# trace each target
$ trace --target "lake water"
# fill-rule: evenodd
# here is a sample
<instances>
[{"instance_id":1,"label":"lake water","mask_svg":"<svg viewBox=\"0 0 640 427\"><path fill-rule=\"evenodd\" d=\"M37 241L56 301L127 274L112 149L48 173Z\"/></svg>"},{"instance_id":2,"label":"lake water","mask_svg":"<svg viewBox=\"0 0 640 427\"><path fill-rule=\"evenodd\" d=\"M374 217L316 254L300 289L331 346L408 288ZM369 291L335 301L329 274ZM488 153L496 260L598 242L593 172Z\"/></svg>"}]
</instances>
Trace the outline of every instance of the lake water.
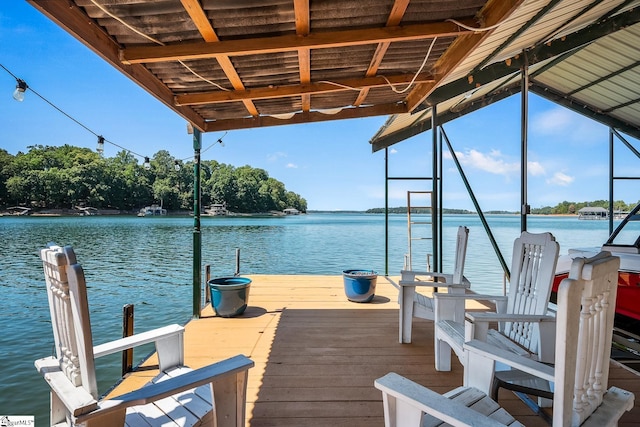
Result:
<instances>
[{"instance_id":1,"label":"lake water","mask_svg":"<svg viewBox=\"0 0 640 427\"><path fill-rule=\"evenodd\" d=\"M0 241L5 242L0 259L0 295L3 306L0 315L0 415L35 415L37 426L47 425L49 399L47 386L33 366L34 360L52 353L53 341L39 250L49 242L74 246L79 262L84 266L88 284L93 332L97 344L120 337L122 305L130 303L135 305L135 329L141 331L174 322L183 324L190 319L192 308L192 241L193 219L168 217L149 218L96 216L88 217L0 217ZM240 248L241 274L341 274L342 270L353 268L373 269L384 275L385 268L384 216L374 214L317 213L305 215L273 218L217 217L202 217L202 263L212 265L212 277L232 275L235 269L235 249ZM502 271L479 219L471 215L449 215L443 221L444 271L451 271L457 227L465 224L470 230L465 273L476 290L495 293L502 292ZM562 255L570 248L601 245L608 236L608 221L580 221L573 217L528 217L528 227L531 232L552 231L560 245ZM389 221L389 275L399 274L407 248L407 220L405 215L392 215ZM489 216L488 221L505 259L509 265L512 242L521 233L519 216ZM120 355L100 359L98 365L99 387L102 393L119 378ZM425 265L424 250L417 241L413 246L415 270ZM414 226L413 235L418 236L421 231Z\"/></svg>"}]
</instances>

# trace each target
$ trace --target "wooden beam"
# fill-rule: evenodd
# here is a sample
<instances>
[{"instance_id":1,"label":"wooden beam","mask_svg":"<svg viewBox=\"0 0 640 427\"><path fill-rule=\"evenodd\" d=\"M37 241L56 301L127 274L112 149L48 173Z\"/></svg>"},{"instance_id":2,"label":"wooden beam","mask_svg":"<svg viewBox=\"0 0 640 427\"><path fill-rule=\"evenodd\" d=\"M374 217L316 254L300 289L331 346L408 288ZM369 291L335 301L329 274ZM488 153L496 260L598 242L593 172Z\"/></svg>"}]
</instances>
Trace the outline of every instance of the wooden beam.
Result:
<instances>
[{"instance_id":1,"label":"wooden beam","mask_svg":"<svg viewBox=\"0 0 640 427\"><path fill-rule=\"evenodd\" d=\"M194 23L205 41L211 43L220 42L216 33L198 0L181 0L182 4ZM216 58L220 66L235 90L245 90L244 85L234 66L228 56L221 56ZM259 114L253 102L249 99L245 99L243 102L248 112L253 116L258 116Z\"/></svg>"},{"instance_id":2,"label":"wooden beam","mask_svg":"<svg viewBox=\"0 0 640 427\"><path fill-rule=\"evenodd\" d=\"M159 46L134 46L120 50L120 59L124 64L144 63L213 58L223 56L239 56L291 51L297 51L302 48L314 49L325 48L331 48L387 42L393 42L419 40L428 38L458 36L470 32L451 22L437 22L433 23L366 29L347 30L332 32L311 33L305 37L290 35L262 38L229 40L212 43L201 42ZM474 20L460 20L469 25L476 25Z\"/></svg>"},{"instance_id":3,"label":"wooden beam","mask_svg":"<svg viewBox=\"0 0 640 427\"><path fill-rule=\"evenodd\" d=\"M337 114L325 114L318 112L304 112L296 114L291 119L283 120L269 116L263 116L251 118L220 120L207 122L205 128L206 133L207 132L253 128L306 123L369 117L383 115L400 114L407 111L405 105L400 103L394 104L383 104L375 106L367 107L346 108Z\"/></svg>"},{"instance_id":4,"label":"wooden beam","mask_svg":"<svg viewBox=\"0 0 640 427\"><path fill-rule=\"evenodd\" d=\"M299 36L308 36L310 29L310 21L309 0L294 0L294 10L295 16L296 34ZM301 84L307 84L311 82L311 68L310 49L306 48L300 48L298 51L299 71ZM308 94L302 94L301 97L302 111L309 111L311 107L311 96Z\"/></svg>"},{"instance_id":5,"label":"wooden beam","mask_svg":"<svg viewBox=\"0 0 640 427\"><path fill-rule=\"evenodd\" d=\"M418 84L407 97L407 106L409 111L412 111L420 105L430 94L437 87L437 82L443 80L495 30L490 30L477 33L466 34L456 39L443 55L439 58L434 67L435 73L438 77L436 83ZM482 27L487 28L502 22L507 19L520 5L525 0L489 0L480 12L480 20L483 24Z\"/></svg>"},{"instance_id":6,"label":"wooden beam","mask_svg":"<svg viewBox=\"0 0 640 427\"><path fill-rule=\"evenodd\" d=\"M270 99L282 97L317 94L375 87L383 87L392 84L402 84L409 83L415 75L404 74L400 75L386 76L386 80L382 76L368 77L357 79L336 80L333 84L325 82L273 87L266 87L234 91L219 91L177 95L175 99L175 105L196 105L220 103L250 99ZM416 77L416 82L434 82L434 77L429 74L421 74Z\"/></svg>"},{"instance_id":7,"label":"wooden beam","mask_svg":"<svg viewBox=\"0 0 640 427\"><path fill-rule=\"evenodd\" d=\"M386 25L388 27L399 26L410 0L395 0L388 18ZM388 42L379 43L373 56L371 62L365 75L369 77L375 76L384 57L390 45L389 41ZM359 94L354 103L355 107L361 105L365 100L369 91L369 87L362 89Z\"/></svg>"},{"instance_id":8,"label":"wooden beam","mask_svg":"<svg viewBox=\"0 0 640 427\"><path fill-rule=\"evenodd\" d=\"M219 40L209 20L201 6L199 0L181 0L182 5L187 12L200 33L205 41L210 42L218 42Z\"/></svg>"},{"instance_id":9,"label":"wooden beam","mask_svg":"<svg viewBox=\"0 0 640 427\"><path fill-rule=\"evenodd\" d=\"M107 34L80 9L71 2L60 1L27 0L30 4L101 57L107 62L130 78L137 84L199 129L204 131L204 119L189 107L178 107L174 105L173 93L163 82L141 65L127 65L122 63L119 58L119 47L108 34Z\"/></svg>"}]
</instances>

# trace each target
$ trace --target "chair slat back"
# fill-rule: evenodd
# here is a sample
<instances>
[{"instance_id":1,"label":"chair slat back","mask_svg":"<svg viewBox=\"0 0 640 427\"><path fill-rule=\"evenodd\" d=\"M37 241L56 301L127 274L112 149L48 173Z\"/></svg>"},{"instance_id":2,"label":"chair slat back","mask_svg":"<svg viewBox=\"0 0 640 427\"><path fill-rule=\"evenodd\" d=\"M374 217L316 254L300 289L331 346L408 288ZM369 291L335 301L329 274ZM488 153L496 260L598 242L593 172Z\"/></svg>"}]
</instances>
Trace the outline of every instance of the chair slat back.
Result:
<instances>
[{"instance_id":1,"label":"chair slat back","mask_svg":"<svg viewBox=\"0 0 640 427\"><path fill-rule=\"evenodd\" d=\"M462 283L467 246L469 229L464 226L460 226L458 229L456 241L456 249L454 265L453 279L453 283L458 284Z\"/></svg>"},{"instance_id":2,"label":"chair slat back","mask_svg":"<svg viewBox=\"0 0 640 427\"><path fill-rule=\"evenodd\" d=\"M514 242L509 292L506 313L513 314L546 314L556 267L559 250L559 246L551 232L535 234L524 231ZM535 324L522 322L509 322L504 325L503 333L513 341L518 343L534 353L538 353L539 337L539 331Z\"/></svg>"},{"instance_id":3,"label":"chair slat back","mask_svg":"<svg viewBox=\"0 0 640 427\"><path fill-rule=\"evenodd\" d=\"M561 282L558 292L558 309L556 347L556 362L554 405L554 425L579 425L599 407L607 390L610 356L620 260L607 252L603 252L590 259L578 258L573 261L569 276Z\"/></svg>"},{"instance_id":4,"label":"chair slat back","mask_svg":"<svg viewBox=\"0 0 640 427\"><path fill-rule=\"evenodd\" d=\"M96 399L98 398L97 385L94 362L93 347L85 281L82 267L76 263L75 253L71 247L50 246L40 251L44 272L57 358L61 369L73 385L77 387L81 386L90 393Z\"/></svg>"}]
</instances>

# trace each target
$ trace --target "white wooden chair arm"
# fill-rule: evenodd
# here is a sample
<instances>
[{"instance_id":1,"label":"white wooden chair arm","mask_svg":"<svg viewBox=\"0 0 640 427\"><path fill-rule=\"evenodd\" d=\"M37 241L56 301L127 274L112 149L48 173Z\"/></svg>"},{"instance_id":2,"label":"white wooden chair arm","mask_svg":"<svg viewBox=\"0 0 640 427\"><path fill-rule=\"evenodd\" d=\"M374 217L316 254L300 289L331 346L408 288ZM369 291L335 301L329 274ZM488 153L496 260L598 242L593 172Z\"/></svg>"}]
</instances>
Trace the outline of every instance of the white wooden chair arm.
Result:
<instances>
[{"instance_id":1,"label":"white wooden chair arm","mask_svg":"<svg viewBox=\"0 0 640 427\"><path fill-rule=\"evenodd\" d=\"M183 352L183 341L184 327L177 324L173 324L164 327L144 332L109 342L94 346L94 358L97 358L149 343L155 343L159 360L160 370L163 371L175 366L184 365Z\"/></svg>"},{"instance_id":2,"label":"white wooden chair arm","mask_svg":"<svg viewBox=\"0 0 640 427\"><path fill-rule=\"evenodd\" d=\"M524 357L507 350L495 347L485 342L477 340L472 340L464 343L463 348L468 355L469 366L474 366L473 359L479 357L499 362L511 367L551 382L555 381L554 373L555 371L554 367L538 362L530 358Z\"/></svg>"},{"instance_id":3,"label":"white wooden chair arm","mask_svg":"<svg viewBox=\"0 0 640 427\"><path fill-rule=\"evenodd\" d=\"M238 355L214 364L155 383L146 386L139 389L111 399L100 402L97 409L89 414L78 416L76 421L78 425L92 418L101 416L133 406L147 404L209 383L213 383L217 380L243 372L254 366L254 362L250 359L243 355Z\"/></svg>"},{"instance_id":4,"label":"white wooden chair arm","mask_svg":"<svg viewBox=\"0 0 640 427\"><path fill-rule=\"evenodd\" d=\"M401 280L399 283L400 286L405 287L427 287L450 288L454 288L467 289L471 286L469 281L465 279L466 280L462 284L458 284L443 282L417 281L413 281Z\"/></svg>"},{"instance_id":5,"label":"white wooden chair arm","mask_svg":"<svg viewBox=\"0 0 640 427\"><path fill-rule=\"evenodd\" d=\"M469 288L471 284L466 277L462 276L462 283L453 283L453 274L434 272L426 272L410 270L401 270L401 276L400 285L405 286L417 286L440 287L458 287ZM425 277L428 280L415 280L416 275L417 276ZM406 279L407 275L409 277L413 277L413 279Z\"/></svg>"},{"instance_id":6,"label":"white wooden chair arm","mask_svg":"<svg viewBox=\"0 0 640 427\"><path fill-rule=\"evenodd\" d=\"M72 384L60 367L59 361L54 356L41 359L35 361L35 367L41 374L50 387L51 391L61 400L65 407L71 411L73 416L76 416L93 411L98 407L98 403L89 392L82 387L77 387Z\"/></svg>"},{"instance_id":7,"label":"white wooden chair arm","mask_svg":"<svg viewBox=\"0 0 640 427\"><path fill-rule=\"evenodd\" d=\"M438 293L434 294L434 299L450 300L454 299L477 300L491 301L497 304L503 302L506 304L507 298L506 296L502 296L479 294L451 294Z\"/></svg>"},{"instance_id":8,"label":"white wooden chair arm","mask_svg":"<svg viewBox=\"0 0 640 427\"><path fill-rule=\"evenodd\" d=\"M395 412L399 411L400 407L406 408L408 404L415 409L430 415L454 426L466 427L470 426L485 427L491 427L504 426L504 424L482 416L477 412L469 408L461 403L443 396L429 389L395 373L390 373L374 381L375 386L385 394L402 401L405 405L395 405ZM420 417L407 412L403 418L403 414L385 414L385 418L395 416L397 420L385 420L385 425L397 425L392 421L398 421L398 425L409 425L411 420L416 420L415 426L420 426ZM384 395L384 400L387 401L388 397ZM404 420L404 424L399 423Z\"/></svg>"},{"instance_id":9,"label":"white wooden chair arm","mask_svg":"<svg viewBox=\"0 0 640 427\"><path fill-rule=\"evenodd\" d=\"M474 323L487 322L527 322L532 323L551 322L556 323L556 317L551 315L539 315L517 314L498 313L490 312L466 312L465 315L468 320Z\"/></svg>"}]
</instances>

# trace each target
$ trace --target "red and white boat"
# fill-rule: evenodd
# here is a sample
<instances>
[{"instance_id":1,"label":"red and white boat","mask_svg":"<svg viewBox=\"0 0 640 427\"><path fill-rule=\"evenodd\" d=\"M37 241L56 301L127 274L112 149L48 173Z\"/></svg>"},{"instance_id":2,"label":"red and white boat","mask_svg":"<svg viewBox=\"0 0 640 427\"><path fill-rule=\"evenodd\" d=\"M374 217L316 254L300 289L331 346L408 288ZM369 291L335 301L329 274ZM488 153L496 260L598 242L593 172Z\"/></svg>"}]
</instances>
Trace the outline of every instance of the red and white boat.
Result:
<instances>
[{"instance_id":1,"label":"red and white boat","mask_svg":"<svg viewBox=\"0 0 640 427\"><path fill-rule=\"evenodd\" d=\"M606 250L619 257L621 262L619 272L615 327L631 334L636 337L640 337L640 208L640 202L623 220L611 235L605 244L600 247L569 249L568 255L561 256L558 261L551 300L555 302L555 294L560 281L567 276L573 257L587 257L592 256L602 250Z\"/></svg>"}]
</instances>

